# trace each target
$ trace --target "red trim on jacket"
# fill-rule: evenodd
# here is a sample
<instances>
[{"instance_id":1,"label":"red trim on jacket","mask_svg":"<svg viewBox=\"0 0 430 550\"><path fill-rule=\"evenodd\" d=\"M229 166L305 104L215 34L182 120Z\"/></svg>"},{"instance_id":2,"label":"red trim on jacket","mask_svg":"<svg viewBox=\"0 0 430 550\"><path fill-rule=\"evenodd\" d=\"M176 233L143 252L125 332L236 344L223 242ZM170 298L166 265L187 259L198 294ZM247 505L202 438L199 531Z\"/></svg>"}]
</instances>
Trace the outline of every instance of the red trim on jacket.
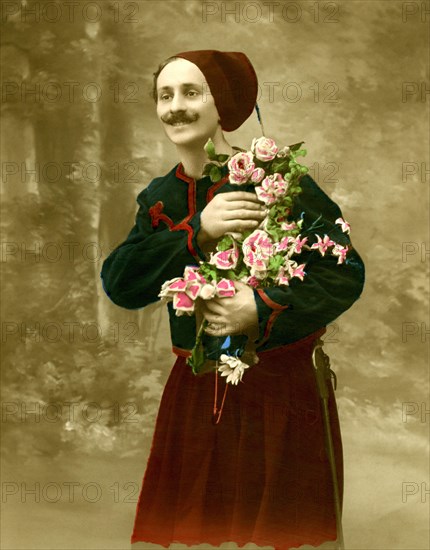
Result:
<instances>
[{"instance_id":1,"label":"red trim on jacket","mask_svg":"<svg viewBox=\"0 0 430 550\"><path fill-rule=\"evenodd\" d=\"M284 306L273 301L270 297L266 295L263 289L257 289L257 292L263 301L272 309L281 311L288 308L290 306L286 305Z\"/></svg>"},{"instance_id":2,"label":"red trim on jacket","mask_svg":"<svg viewBox=\"0 0 430 550\"><path fill-rule=\"evenodd\" d=\"M260 297L265 303L269 307L273 310L267 322L262 340L257 347L261 346L266 342L270 335L270 333L277 318L281 313L289 307L288 305L282 305L275 302L268 296L265 293L263 289L257 289L257 292Z\"/></svg>"},{"instance_id":3,"label":"red trim on jacket","mask_svg":"<svg viewBox=\"0 0 430 550\"><path fill-rule=\"evenodd\" d=\"M188 211L189 215L194 215L196 212L196 180L186 175L184 172L182 163L179 163L176 170L175 174L177 178L181 179L188 184L187 201L188 199Z\"/></svg>"},{"instance_id":4,"label":"red trim on jacket","mask_svg":"<svg viewBox=\"0 0 430 550\"><path fill-rule=\"evenodd\" d=\"M207 202L210 202L214 197L215 192L226 183L229 181L229 176L227 173L227 175L223 177L220 181L214 184L208 189L207 194Z\"/></svg>"},{"instance_id":5,"label":"red trim on jacket","mask_svg":"<svg viewBox=\"0 0 430 550\"><path fill-rule=\"evenodd\" d=\"M162 201L159 201L148 210L152 220L151 224L154 228L158 227L160 221L163 221L168 227L170 231L174 231L185 230L187 233L187 247L190 253L198 260L200 260L200 258L192 243L194 235L194 229L188 222L196 212L196 192L195 181L184 174L181 170L182 164L179 164L176 170L176 176L188 183L188 191L187 195L188 207L188 214L182 221L175 225L173 221L170 217L163 213L164 205Z\"/></svg>"}]
</instances>

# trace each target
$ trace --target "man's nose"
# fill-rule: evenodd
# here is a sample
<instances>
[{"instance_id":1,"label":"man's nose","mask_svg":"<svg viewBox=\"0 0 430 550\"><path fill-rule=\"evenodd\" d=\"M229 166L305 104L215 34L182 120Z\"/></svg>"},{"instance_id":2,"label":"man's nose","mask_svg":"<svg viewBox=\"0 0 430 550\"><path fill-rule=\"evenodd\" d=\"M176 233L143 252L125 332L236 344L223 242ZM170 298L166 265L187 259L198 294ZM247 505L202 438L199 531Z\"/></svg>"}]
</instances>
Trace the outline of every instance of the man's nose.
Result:
<instances>
[{"instance_id":1,"label":"man's nose","mask_svg":"<svg viewBox=\"0 0 430 550\"><path fill-rule=\"evenodd\" d=\"M185 111L186 109L185 102L183 96L180 94L175 94L172 99L170 103L170 111L172 112Z\"/></svg>"}]
</instances>

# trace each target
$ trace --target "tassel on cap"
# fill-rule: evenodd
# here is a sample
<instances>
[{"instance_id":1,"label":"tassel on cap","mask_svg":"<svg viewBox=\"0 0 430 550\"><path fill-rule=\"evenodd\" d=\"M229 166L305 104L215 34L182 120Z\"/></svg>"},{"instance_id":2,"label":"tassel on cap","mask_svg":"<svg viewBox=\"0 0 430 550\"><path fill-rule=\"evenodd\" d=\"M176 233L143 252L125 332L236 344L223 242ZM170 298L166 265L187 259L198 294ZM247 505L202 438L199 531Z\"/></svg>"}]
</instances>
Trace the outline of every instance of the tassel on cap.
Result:
<instances>
[{"instance_id":1,"label":"tassel on cap","mask_svg":"<svg viewBox=\"0 0 430 550\"><path fill-rule=\"evenodd\" d=\"M265 133L263 124L261 116L260 107L259 109L258 103L255 104L255 108L257 115L258 121L260 125L262 133L262 136L265 137Z\"/></svg>"}]
</instances>

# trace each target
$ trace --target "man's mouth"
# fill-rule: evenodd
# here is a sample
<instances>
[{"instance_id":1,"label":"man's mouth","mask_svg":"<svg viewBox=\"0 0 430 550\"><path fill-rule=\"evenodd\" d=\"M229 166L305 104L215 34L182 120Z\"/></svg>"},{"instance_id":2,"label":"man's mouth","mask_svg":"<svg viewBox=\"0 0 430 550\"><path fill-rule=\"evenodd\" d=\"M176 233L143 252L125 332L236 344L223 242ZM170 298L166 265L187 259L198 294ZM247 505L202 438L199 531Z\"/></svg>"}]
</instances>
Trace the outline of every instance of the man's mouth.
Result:
<instances>
[{"instance_id":1,"label":"man's mouth","mask_svg":"<svg viewBox=\"0 0 430 550\"><path fill-rule=\"evenodd\" d=\"M181 121L183 122L178 122L168 123L171 125L176 127L181 126L188 125L195 121Z\"/></svg>"}]
</instances>

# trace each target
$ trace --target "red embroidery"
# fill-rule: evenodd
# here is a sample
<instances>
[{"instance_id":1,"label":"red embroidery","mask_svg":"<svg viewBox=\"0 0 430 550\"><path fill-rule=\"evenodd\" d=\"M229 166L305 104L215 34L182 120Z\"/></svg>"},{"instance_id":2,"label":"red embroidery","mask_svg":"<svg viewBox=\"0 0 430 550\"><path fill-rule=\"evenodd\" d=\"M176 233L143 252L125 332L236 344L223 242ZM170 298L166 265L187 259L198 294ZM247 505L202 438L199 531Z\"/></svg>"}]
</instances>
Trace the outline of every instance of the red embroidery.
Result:
<instances>
[{"instance_id":1,"label":"red embroidery","mask_svg":"<svg viewBox=\"0 0 430 550\"><path fill-rule=\"evenodd\" d=\"M194 231L192 227L188 223L193 215L192 213L190 214L179 223L175 225L173 221L170 217L163 213L164 205L162 201L158 201L155 205L149 208L149 213L151 217L152 222L151 223L152 227L157 228L160 221L165 222L168 227L170 231L175 231L184 230L188 232L187 239L187 247L190 252L194 257L199 258L197 253L192 244L192 240L194 235Z\"/></svg>"},{"instance_id":2,"label":"red embroidery","mask_svg":"<svg viewBox=\"0 0 430 550\"><path fill-rule=\"evenodd\" d=\"M160 221L164 221L168 226L171 231L174 226L174 224L170 217L162 213L163 209L164 209L164 205L162 201L158 201L154 206L150 207L149 211L152 221L152 227L157 228Z\"/></svg>"},{"instance_id":3,"label":"red embroidery","mask_svg":"<svg viewBox=\"0 0 430 550\"><path fill-rule=\"evenodd\" d=\"M168 215L162 213L164 206L161 200L148 210L152 220L152 227L157 228L160 221L165 222L171 231L183 230L187 231L187 246L189 251L195 258L200 259L193 245L194 229L188 222L196 213L197 206L196 203L196 181L184 173L182 163L179 163L175 173L176 177L184 181L188 184L187 198L188 208L188 215L179 223L176 226ZM213 199L215 192L223 185L228 182L230 176L226 175L218 182L210 187L207 192L207 202Z\"/></svg>"},{"instance_id":4,"label":"red embroidery","mask_svg":"<svg viewBox=\"0 0 430 550\"><path fill-rule=\"evenodd\" d=\"M289 307L288 306L288 305L284 306L275 302L268 296L265 293L263 289L257 289L257 292L263 301L272 309L281 311Z\"/></svg>"},{"instance_id":5,"label":"red embroidery","mask_svg":"<svg viewBox=\"0 0 430 550\"><path fill-rule=\"evenodd\" d=\"M273 326L277 318L283 311L289 307L288 304L284 306L273 301L270 297L266 295L263 289L257 289L257 292L263 301L273 310L267 322L263 338L263 341L259 343L259 346L266 342L269 336Z\"/></svg>"}]
</instances>

